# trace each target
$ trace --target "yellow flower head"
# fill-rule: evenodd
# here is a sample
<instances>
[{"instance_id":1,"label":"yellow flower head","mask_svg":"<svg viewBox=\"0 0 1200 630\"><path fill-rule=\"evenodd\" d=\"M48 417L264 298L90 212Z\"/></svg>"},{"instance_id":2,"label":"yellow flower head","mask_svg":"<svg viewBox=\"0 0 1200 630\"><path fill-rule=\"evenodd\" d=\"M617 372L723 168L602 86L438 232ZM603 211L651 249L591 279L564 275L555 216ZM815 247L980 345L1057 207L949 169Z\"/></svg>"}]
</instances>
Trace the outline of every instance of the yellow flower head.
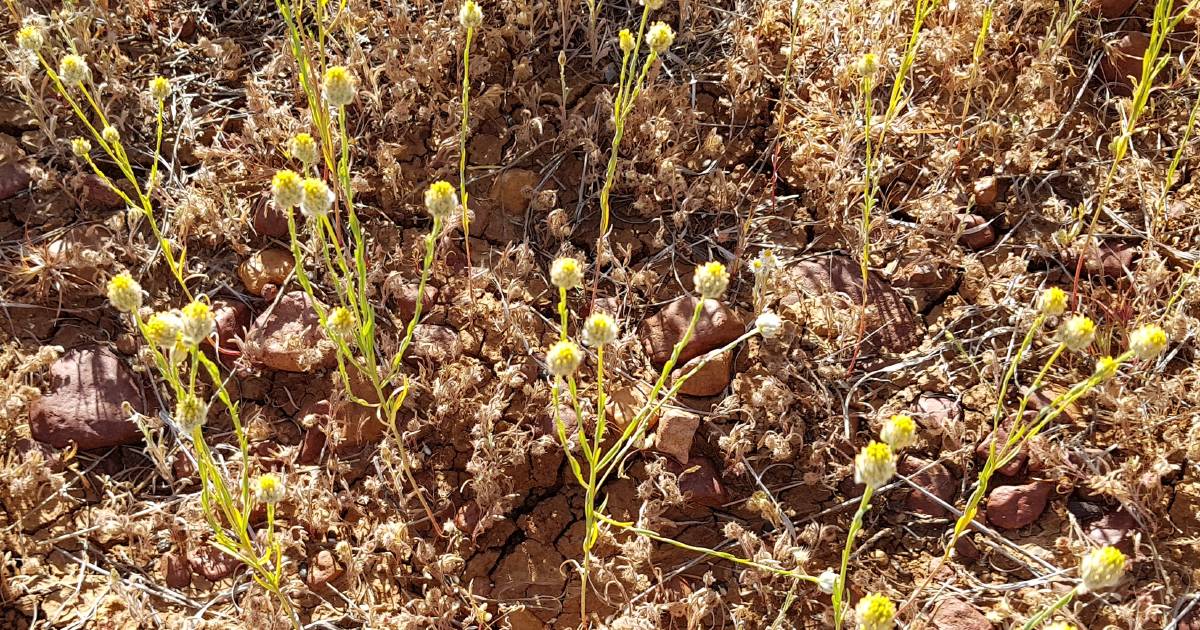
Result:
<instances>
[{"instance_id":1,"label":"yellow flower head","mask_svg":"<svg viewBox=\"0 0 1200 630\"><path fill-rule=\"evenodd\" d=\"M651 11L656 11L660 9L664 4L665 0L641 0L641 4L645 6Z\"/></svg>"},{"instance_id":2,"label":"yellow flower head","mask_svg":"<svg viewBox=\"0 0 1200 630\"><path fill-rule=\"evenodd\" d=\"M1080 568L1081 583L1080 589L1085 592L1105 589L1115 585L1120 582L1124 574L1126 558L1122 552L1111 546L1106 546L1089 552L1082 558Z\"/></svg>"},{"instance_id":3,"label":"yellow flower head","mask_svg":"<svg viewBox=\"0 0 1200 630\"><path fill-rule=\"evenodd\" d=\"M355 80L347 68L343 66L335 66L329 68L325 73L323 83L324 94L329 103L336 107L346 106L353 101L355 94Z\"/></svg>"},{"instance_id":4,"label":"yellow flower head","mask_svg":"<svg viewBox=\"0 0 1200 630\"><path fill-rule=\"evenodd\" d=\"M331 311L326 320L329 331L336 336L344 338L350 336L355 331L355 324L354 317L347 308L338 306Z\"/></svg>"},{"instance_id":5,"label":"yellow flower head","mask_svg":"<svg viewBox=\"0 0 1200 630\"><path fill-rule=\"evenodd\" d=\"M1168 336L1162 328L1154 324L1148 324L1135 329L1129 336L1129 348L1138 359L1151 360L1157 358L1165 349L1168 343Z\"/></svg>"},{"instance_id":6,"label":"yellow flower head","mask_svg":"<svg viewBox=\"0 0 1200 630\"><path fill-rule=\"evenodd\" d=\"M582 352L577 345L569 341L559 341L552 346L547 353L547 364L549 372L555 377L566 377L572 375L582 361Z\"/></svg>"},{"instance_id":7,"label":"yellow flower head","mask_svg":"<svg viewBox=\"0 0 1200 630\"><path fill-rule=\"evenodd\" d=\"M766 249L762 249L755 258L750 261L750 270L758 279L764 279L769 276L772 272L778 268L778 260L772 250Z\"/></svg>"},{"instance_id":8,"label":"yellow flower head","mask_svg":"<svg viewBox=\"0 0 1200 630\"><path fill-rule=\"evenodd\" d=\"M1054 622L1044 627L1043 630L1079 630L1074 626L1064 622Z\"/></svg>"},{"instance_id":9,"label":"yellow flower head","mask_svg":"<svg viewBox=\"0 0 1200 630\"><path fill-rule=\"evenodd\" d=\"M104 141L110 145L117 144L120 139L120 135L117 129L110 125L103 128L101 132L101 136Z\"/></svg>"},{"instance_id":10,"label":"yellow flower head","mask_svg":"<svg viewBox=\"0 0 1200 630\"><path fill-rule=\"evenodd\" d=\"M91 143L86 138L78 137L73 139L71 144L73 153L78 157L82 158L90 154L92 147Z\"/></svg>"},{"instance_id":11,"label":"yellow flower head","mask_svg":"<svg viewBox=\"0 0 1200 630\"><path fill-rule=\"evenodd\" d=\"M627 54L633 51L635 44L635 40L633 35L629 29L622 29L619 34L619 46L622 51Z\"/></svg>"},{"instance_id":12,"label":"yellow flower head","mask_svg":"<svg viewBox=\"0 0 1200 630\"><path fill-rule=\"evenodd\" d=\"M193 301L181 309L181 324L180 335L183 342L190 347L197 346L212 335L216 328L215 317L207 302Z\"/></svg>"},{"instance_id":13,"label":"yellow flower head","mask_svg":"<svg viewBox=\"0 0 1200 630\"><path fill-rule=\"evenodd\" d=\"M666 24L662 22L657 22L650 27L646 34L646 42L655 54L660 55L664 53L672 44L674 40L675 34L671 28Z\"/></svg>"},{"instance_id":14,"label":"yellow flower head","mask_svg":"<svg viewBox=\"0 0 1200 630\"><path fill-rule=\"evenodd\" d=\"M458 14L458 19L462 28L473 29L477 29L482 24L483 16L480 6L473 0L466 0L466 2L462 5Z\"/></svg>"},{"instance_id":15,"label":"yellow flower head","mask_svg":"<svg viewBox=\"0 0 1200 630\"><path fill-rule=\"evenodd\" d=\"M711 261L698 266L694 272L693 281L695 289L704 299L719 299L726 289L729 282L729 275L724 265L719 262Z\"/></svg>"},{"instance_id":16,"label":"yellow flower head","mask_svg":"<svg viewBox=\"0 0 1200 630\"><path fill-rule=\"evenodd\" d=\"M885 596L875 593L867 596L860 600L855 609L859 630L891 630L894 626L894 619L896 611L894 604Z\"/></svg>"},{"instance_id":17,"label":"yellow flower head","mask_svg":"<svg viewBox=\"0 0 1200 630\"><path fill-rule=\"evenodd\" d=\"M283 480L277 475L273 473L264 473L255 480L254 489L256 500L262 503L269 504L276 504L284 498L286 491Z\"/></svg>"},{"instance_id":18,"label":"yellow flower head","mask_svg":"<svg viewBox=\"0 0 1200 630\"><path fill-rule=\"evenodd\" d=\"M307 133L298 133L289 142L289 151L292 157L300 160L306 167L316 163L319 157L319 152L317 144L313 137Z\"/></svg>"},{"instance_id":19,"label":"yellow flower head","mask_svg":"<svg viewBox=\"0 0 1200 630\"><path fill-rule=\"evenodd\" d=\"M873 53L865 53L855 64L855 70L858 75L864 77L873 77L878 70L879 60L877 55Z\"/></svg>"},{"instance_id":20,"label":"yellow flower head","mask_svg":"<svg viewBox=\"0 0 1200 630\"><path fill-rule=\"evenodd\" d=\"M569 257L560 257L553 261L550 271L550 278L553 285L562 289L570 289L578 287L582 285L583 265L579 260Z\"/></svg>"},{"instance_id":21,"label":"yellow flower head","mask_svg":"<svg viewBox=\"0 0 1200 630\"><path fill-rule=\"evenodd\" d=\"M173 348L176 344L182 329L182 320L176 312L160 312L151 316L145 326L144 334L150 342L163 349Z\"/></svg>"},{"instance_id":22,"label":"yellow flower head","mask_svg":"<svg viewBox=\"0 0 1200 630\"><path fill-rule=\"evenodd\" d=\"M164 101L170 95L172 88L169 80L161 76L157 76L149 82L149 93L155 101Z\"/></svg>"},{"instance_id":23,"label":"yellow flower head","mask_svg":"<svg viewBox=\"0 0 1200 630\"><path fill-rule=\"evenodd\" d=\"M17 42L20 49L31 51L36 51L42 48L44 44L44 35L40 29L31 25L21 27L17 34Z\"/></svg>"},{"instance_id":24,"label":"yellow flower head","mask_svg":"<svg viewBox=\"0 0 1200 630\"><path fill-rule=\"evenodd\" d=\"M180 399L176 406L175 419L182 431L189 435L205 424L209 406L193 394L187 394Z\"/></svg>"},{"instance_id":25,"label":"yellow flower head","mask_svg":"<svg viewBox=\"0 0 1200 630\"><path fill-rule=\"evenodd\" d=\"M887 484L896 473L896 459L891 448L888 444L872 441L855 457L855 481L875 489Z\"/></svg>"},{"instance_id":26,"label":"yellow flower head","mask_svg":"<svg viewBox=\"0 0 1200 630\"><path fill-rule=\"evenodd\" d=\"M87 80L90 76L90 69L85 59L78 55L70 54L65 56L60 60L59 69L59 74L62 81L69 85L74 85Z\"/></svg>"},{"instance_id":27,"label":"yellow flower head","mask_svg":"<svg viewBox=\"0 0 1200 630\"><path fill-rule=\"evenodd\" d=\"M614 318L605 313L597 312L588 317L583 327L582 340L585 345L593 347L598 347L614 342L618 335L618 326Z\"/></svg>"},{"instance_id":28,"label":"yellow flower head","mask_svg":"<svg viewBox=\"0 0 1200 630\"><path fill-rule=\"evenodd\" d=\"M890 446L893 451L898 451L912 444L915 440L916 423L909 415L893 415L885 424L881 431L881 439Z\"/></svg>"},{"instance_id":29,"label":"yellow flower head","mask_svg":"<svg viewBox=\"0 0 1200 630\"><path fill-rule=\"evenodd\" d=\"M289 209L301 203L304 193L303 186L304 180L299 174L291 170L284 169L277 172L272 179L271 190L274 203L279 209Z\"/></svg>"},{"instance_id":30,"label":"yellow flower head","mask_svg":"<svg viewBox=\"0 0 1200 630\"><path fill-rule=\"evenodd\" d=\"M1119 366L1119 362L1110 356L1104 356L1097 360L1094 371L1094 375L1099 381L1104 381L1114 376Z\"/></svg>"},{"instance_id":31,"label":"yellow flower head","mask_svg":"<svg viewBox=\"0 0 1200 630\"><path fill-rule=\"evenodd\" d=\"M118 311L125 313L133 313L141 307L143 300L143 293L139 283L128 274L123 272L110 279L107 286L107 296L109 300Z\"/></svg>"},{"instance_id":32,"label":"yellow flower head","mask_svg":"<svg viewBox=\"0 0 1200 630\"><path fill-rule=\"evenodd\" d=\"M1076 315L1069 318L1064 322L1059 330L1059 341L1065 345L1069 350L1078 352L1084 350L1092 343L1095 333L1095 323L1089 318L1082 315Z\"/></svg>"},{"instance_id":33,"label":"yellow flower head","mask_svg":"<svg viewBox=\"0 0 1200 630\"><path fill-rule=\"evenodd\" d=\"M430 215L437 219L445 219L458 208L459 202L454 187L448 181L440 180L430 185L424 196L425 205Z\"/></svg>"},{"instance_id":34,"label":"yellow flower head","mask_svg":"<svg viewBox=\"0 0 1200 630\"><path fill-rule=\"evenodd\" d=\"M761 336L765 339L772 339L777 337L783 326L783 322L781 318L772 311L767 310L760 314L755 321L755 326Z\"/></svg>"},{"instance_id":35,"label":"yellow flower head","mask_svg":"<svg viewBox=\"0 0 1200 630\"><path fill-rule=\"evenodd\" d=\"M1067 294L1061 289L1057 287L1051 287L1046 289L1039 295L1038 302L1038 308L1041 313L1050 316L1057 316L1061 315L1065 312L1067 305Z\"/></svg>"},{"instance_id":36,"label":"yellow flower head","mask_svg":"<svg viewBox=\"0 0 1200 630\"><path fill-rule=\"evenodd\" d=\"M334 199L334 193L324 181L316 178L306 178L303 182L301 199L299 204L302 212L307 216L315 218L326 214L332 206Z\"/></svg>"}]
</instances>

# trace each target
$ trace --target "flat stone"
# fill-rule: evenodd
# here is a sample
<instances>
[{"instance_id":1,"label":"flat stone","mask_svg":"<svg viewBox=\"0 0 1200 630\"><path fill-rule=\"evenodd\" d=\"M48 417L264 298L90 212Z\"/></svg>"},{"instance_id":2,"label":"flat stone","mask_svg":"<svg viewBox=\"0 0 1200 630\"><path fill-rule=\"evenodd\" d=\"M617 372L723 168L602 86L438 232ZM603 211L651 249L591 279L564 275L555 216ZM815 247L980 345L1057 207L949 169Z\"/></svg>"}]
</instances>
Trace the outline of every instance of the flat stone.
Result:
<instances>
[{"instance_id":1,"label":"flat stone","mask_svg":"<svg viewBox=\"0 0 1200 630\"><path fill-rule=\"evenodd\" d=\"M32 402L29 413L31 433L34 439L62 449L73 442L80 450L96 449L136 443L142 439L142 433L121 406L127 400L136 411L147 412L148 406L131 372L117 356L107 349L99 346L69 351L58 359L49 369L49 385L46 394Z\"/></svg>"},{"instance_id":2,"label":"flat stone","mask_svg":"<svg viewBox=\"0 0 1200 630\"><path fill-rule=\"evenodd\" d=\"M661 367L668 361L676 344L681 341L688 327L698 299L693 296L685 296L677 299L657 313L644 321L638 332L654 367ZM680 353L679 362L684 362L729 343L745 332L745 324L737 314L717 300L705 300L692 338Z\"/></svg>"},{"instance_id":3,"label":"flat stone","mask_svg":"<svg viewBox=\"0 0 1200 630\"><path fill-rule=\"evenodd\" d=\"M695 414L675 409L667 409L659 421L655 436L655 449L672 457L681 464L687 464L694 437L700 423L700 417Z\"/></svg>"},{"instance_id":4,"label":"flat stone","mask_svg":"<svg viewBox=\"0 0 1200 630\"><path fill-rule=\"evenodd\" d=\"M960 599L952 597L941 601L933 611L931 627L941 630L993 630L993 624L975 607Z\"/></svg>"},{"instance_id":5,"label":"flat stone","mask_svg":"<svg viewBox=\"0 0 1200 630\"><path fill-rule=\"evenodd\" d=\"M308 297L302 290L285 294L274 307L261 314L256 320L246 336L245 352L253 364L276 370L292 372L309 372L335 366L335 348L320 326L319 319L312 307Z\"/></svg>"},{"instance_id":6,"label":"flat stone","mask_svg":"<svg viewBox=\"0 0 1200 630\"><path fill-rule=\"evenodd\" d=\"M688 396L703 397L714 396L723 392L728 386L731 380L731 352L726 352L718 355L705 364L680 387L679 393ZM677 380L700 365L702 357L697 357L673 371L672 378Z\"/></svg>"},{"instance_id":7,"label":"flat stone","mask_svg":"<svg viewBox=\"0 0 1200 630\"><path fill-rule=\"evenodd\" d=\"M1037 481L1022 485L1002 486L993 489L987 498L987 521L993 525L1007 529L1017 529L1033 523L1044 512L1053 485L1047 482Z\"/></svg>"},{"instance_id":8,"label":"flat stone","mask_svg":"<svg viewBox=\"0 0 1200 630\"><path fill-rule=\"evenodd\" d=\"M898 467L899 473L910 478L914 483L928 491L946 503L951 503L958 489L958 483L949 470L940 462L932 462L913 456L905 456L900 461ZM940 517L947 514L945 508L923 493L910 489L904 503L906 511L933 517Z\"/></svg>"}]
</instances>

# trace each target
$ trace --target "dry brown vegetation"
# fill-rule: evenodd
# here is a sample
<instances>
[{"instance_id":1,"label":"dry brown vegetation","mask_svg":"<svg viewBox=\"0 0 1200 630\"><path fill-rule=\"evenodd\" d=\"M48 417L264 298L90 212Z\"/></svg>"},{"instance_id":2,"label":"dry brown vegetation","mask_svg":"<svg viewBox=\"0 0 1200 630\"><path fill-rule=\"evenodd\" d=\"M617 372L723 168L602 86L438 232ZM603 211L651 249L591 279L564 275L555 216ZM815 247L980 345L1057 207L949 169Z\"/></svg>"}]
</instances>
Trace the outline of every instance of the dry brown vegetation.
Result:
<instances>
[{"instance_id":1,"label":"dry brown vegetation","mask_svg":"<svg viewBox=\"0 0 1200 630\"><path fill-rule=\"evenodd\" d=\"M1078 597L1052 618L1083 628L1200 628L1200 373L1194 363L1200 312L1200 142L1191 126L1200 93L1197 7L1166 38L1159 72L1123 159L1112 148L1131 114L1155 6L1154 0L949 0L935 3L878 154L866 300L859 271L865 139L857 63L867 52L880 56L872 116L881 117L912 31L912 1L740 0L715 4L679 1L653 12L677 32L628 116L612 198L611 256L602 260L597 295L571 294L573 313L612 312L623 332L606 354L613 422L630 421L691 314L692 268L708 259L725 262L733 277L722 308L702 328L695 356L739 336L761 311L748 261L767 248L781 260L766 299L786 323L779 339L753 339L705 368L656 420L651 437L603 488L611 518L647 523L673 539L816 574L835 566L862 488L853 482L853 456L893 413L913 415L919 439L900 459L900 478L876 494L846 576L850 604L875 591L901 603L902 628L1017 628L1072 587L1079 556L1100 545L1117 545L1130 559L1119 587ZM227 412L214 405L205 436L228 470L275 471L288 487L274 520L283 546L285 589L306 628L578 628L583 499L557 439L544 350L559 334L549 262L566 254L594 263L623 27L636 29L640 4L603 1L591 26L586 3L488 0L471 54L467 185L473 215L468 249L460 229L443 233L404 373L412 383L395 436L351 399L372 394L347 389L297 280L285 216L270 204L271 175L288 164L283 147L311 124L277 7L271 2L6 2L0 27L4 79L0 107L0 628L288 628L291 623L244 567L210 546L195 460L169 418L175 402L147 362L142 340L104 298L107 279L126 271L140 281L154 310L187 303L145 221L72 154L71 139L87 132L14 38L23 21L42 20L50 60L72 50L88 58L95 88L142 178L152 166L155 110L143 91L156 74L172 79L154 207L170 243L187 250L187 286L213 300L220 348L205 348L226 372L250 445L244 462ZM371 301L381 315L380 345L394 350L415 307L428 218L421 195L433 180L458 181L462 38L457 3L348 2L330 32L326 53L358 78L358 95L347 110L356 203L367 241ZM812 584L719 560L609 527L594 546L585 626L616 628L832 628L830 597ZM1070 407L994 478L977 522L943 566L936 562L985 458L1002 377L1023 337L1040 290L1061 286L1098 325L1094 345L1057 362L1029 403L1034 412L1092 372L1097 357L1120 354L1137 324L1159 323L1172 341L1159 360L1135 362ZM1036 339L1003 404L1010 415L1052 347L1049 333ZM592 426L595 409L566 412L568 430ZM400 473L402 454L411 459L417 490ZM332 296L319 265L308 272Z\"/></svg>"}]
</instances>

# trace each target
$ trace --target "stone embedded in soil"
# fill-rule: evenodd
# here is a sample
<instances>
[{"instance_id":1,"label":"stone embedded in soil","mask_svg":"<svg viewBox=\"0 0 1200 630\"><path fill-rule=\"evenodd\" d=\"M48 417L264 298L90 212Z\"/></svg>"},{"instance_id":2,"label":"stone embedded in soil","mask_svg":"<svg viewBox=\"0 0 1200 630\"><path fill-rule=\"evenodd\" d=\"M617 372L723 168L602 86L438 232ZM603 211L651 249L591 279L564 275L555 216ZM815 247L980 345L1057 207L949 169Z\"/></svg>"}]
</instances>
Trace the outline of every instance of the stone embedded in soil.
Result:
<instances>
[{"instance_id":1,"label":"stone embedded in soil","mask_svg":"<svg viewBox=\"0 0 1200 630\"><path fill-rule=\"evenodd\" d=\"M306 430L303 439L297 452L296 461L297 465L316 465L320 460L321 456L326 444L326 436L324 432L315 426Z\"/></svg>"},{"instance_id":2,"label":"stone embedded in soil","mask_svg":"<svg viewBox=\"0 0 1200 630\"><path fill-rule=\"evenodd\" d=\"M224 350L231 350L236 348L237 340L243 337L251 322L251 314L249 308L243 303L233 300L215 300L212 304L212 309L216 323L218 345Z\"/></svg>"},{"instance_id":3,"label":"stone embedded in soil","mask_svg":"<svg viewBox=\"0 0 1200 630\"><path fill-rule=\"evenodd\" d=\"M1001 193L1001 187L996 177L992 176L986 176L975 181L972 187L972 195L974 203L978 206L985 207L989 207L993 205L1000 199Z\"/></svg>"},{"instance_id":4,"label":"stone embedded in soil","mask_svg":"<svg viewBox=\"0 0 1200 630\"><path fill-rule=\"evenodd\" d=\"M385 280L384 293L388 302L395 305L398 321L405 326L415 313L419 282L407 282L402 275L396 274ZM436 302L439 292L435 287L427 284L423 292L422 307L423 319L430 315L432 308Z\"/></svg>"},{"instance_id":5,"label":"stone embedded in soil","mask_svg":"<svg viewBox=\"0 0 1200 630\"><path fill-rule=\"evenodd\" d=\"M192 570L200 574L210 582L217 582L231 575L240 563L208 543L195 545L187 557Z\"/></svg>"},{"instance_id":6,"label":"stone embedded in soil","mask_svg":"<svg viewBox=\"0 0 1200 630\"><path fill-rule=\"evenodd\" d=\"M343 570L338 564L332 552L323 548L310 562L306 583L314 591L335 580L342 575Z\"/></svg>"},{"instance_id":7,"label":"stone embedded in soil","mask_svg":"<svg viewBox=\"0 0 1200 630\"><path fill-rule=\"evenodd\" d=\"M1100 274L1108 278L1123 278L1133 270L1133 263L1137 253L1136 246L1120 240L1108 240L1100 243L1098 247L1093 247L1089 255L1085 258L1082 270L1082 274L1089 276ZM1078 263L1079 257L1075 255L1069 255L1064 258L1064 263L1072 275Z\"/></svg>"},{"instance_id":8,"label":"stone embedded in soil","mask_svg":"<svg viewBox=\"0 0 1200 630\"><path fill-rule=\"evenodd\" d=\"M292 253L284 249L272 247L259 251L243 262L238 269L239 276L247 290L254 295L263 296L266 292L268 286L280 287L284 284L294 269L295 261Z\"/></svg>"},{"instance_id":9,"label":"stone embedded in soil","mask_svg":"<svg viewBox=\"0 0 1200 630\"><path fill-rule=\"evenodd\" d=\"M1097 0L1090 5L1096 10L1105 18L1117 18L1123 16L1138 0Z\"/></svg>"},{"instance_id":10,"label":"stone embedded in soil","mask_svg":"<svg viewBox=\"0 0 1200 630\"><path fill-rule=\"evenodd\" d=\"M135 410L145 412L147 405L132 373L117 356L106 348L93 347L70 351L58 359L49 369L49 386L46 394L31 403L29 415L31 433L35 440L61 448L73 443L81 450L103 448L135 443L142 439L142 433L121 406L127 400Z\"/></svg>"},{"instance_id":11,"label":"stone embedded in soil","mask_svg":"<svg viewBox=\"0 0 1200 630\"><path fill-rule=\"evenodd\" d=\"M660 368L670 358L674 345L680 341L687 329L697 302L694 296L685 296L679 298L642 323L639 334L653 365ZM693 337L680 353L679 361L684 362L731 342L745 332L745 324L739 315L717 300L705 300Z\"/></svg>"},{"instance_id":12,"label":"stone embedded in soil","mask_svg":"<svg viewBox=\"0 0 1200 630\"><path fill-rule=\"evenodd\" d=\"M995 470L997 474L1007 477L1017 477L1025 468L1030 458L1023 446L1019 452L1007 464ZM985 462L989 455L993 434L989 433L975 448L975 457L981 462ZM1008 438L1008 430L1002 427L995 434L996 447L997 451L1002 448Z\"/></svg>"},{"instance_id":13,"label":"stone embedded in soil","mask_svg":"<svg viewBox=\"0 0 1200 630\"><path fill-rule=\"evenodd\" d=\"M576 517L565 495L557 494L539 503L532 513L521 516L518 521L518 525L525 533L528 538L539 542L552 545L558 537Z\"/></svg>"},{"instance_id":14,"label":"stone embedded in soil","mask_svg":"<svg viewBox=\"0 0 1200 630\"><path fill-rule=\"evenodd\" d=\"M1149 44L1149 35L1134 31L1125 33L1105 49L1105 55L1100 65L1101 75L1111 86L1114 92L1120 95L1131 95L1135 81L1141 76L1143 59Z\"/></svg>"},{"instance_id":15,"label":"stone embedded in soil","mask_svg":"<svg viewBox=\"0 0 1200 630\"><path fill-rule=\"evenodd\" d=\"M530 170L514 168L505 170L498 175L490 188L489 197L496 202L504 213L510 215L523 215L527 209L532 198L534 189L540 180L540 175Z\"/></svg>"},{"instance_id":16,"label":"stone embedded in soil","mask_svg":"<svg viewBox=\"0 0 1200 630\"><path fill-rule=\"evenodd\" d=\"M688 396L703 397L714 396L723 392L728 386L731 380L731 352L727 352L716 355L680 386L679 393ZM672 378L677 380L697 367L703 357L697 357L673 371Z\"/></svg>"},{"instance_id":17,"label":"stone embedded in soil","mask_svg":"<svg viewBox=\"0 0 1200 630\"><path fill-rule=\"evenodd\" d=\"M931 392L924 392L918 399L916 404L920 414L920 419L923 426L937 434L944 434L960 423L963 416L963 409L961 404L954 398L948 395Z\"/></svg>"},{"instance_id":18,"label":"stone embedded in soil","mask_svg":"<svg viewBox=\"0 0 1200 630\"><path fill-rule=\"evenodd\" d=\"M1138 528L1136 520L1127 512L1123 510L1117 510L1106 514L1096 521L1087 526L1087 537L1099 545L1110 545L1120 549L1127 554L1132 553L1133 537Z\"/></svg>"},{"instance_id":19,"label":"stone embedded in soil","mask_svg":"<svg viewBox=\"0 0 1200 630\"><path fill-rule=\"evenodd\" d=\"M934 610L932 617L932 627L942 630L992 630L994 626L979 610L961 599L951 597L941 602Z\"/></svg>"},{"instance_id":20,"label":"stone embedded in soil","mask_svg":"<svg viewBox=\"0 0 1200 630\"><path fill-rule=\"evenodd\" d=\"M32 178L30 169L26 165L14 162L11 162L6 164L0 165L0 200L4 200L12 197L25 190L29 185Z\"/></svg>"},{"instance_id":21,"label":"stone embedded in soil","mask_svg":"<svg viewBox=\"0 0 1200 630\"><path fill-rule=\"evenodd\" d=\"M987 521L995 526L1007 529L1017 529L1033 523L1044 512L1053 485L1047 482L1035 481L1028 484L998 487L993 489L987 498Z\"/></svg>"},{"instance_id":22,"label":"stone embedded in soil","mask_svg":"<svg viewBox=\"0 0 1200 630\"><path fill-rule=\"evenodd\" d=\"M302 290L286 294L271 308L260 315L246 335L245 352L253 364L276 370L292 372L307 372L330 367L335 364L335 349L322 330L317 316L307 295Z\"/></svg>"},{"instance_id":23,"label":"stone embedded in soil","mask_svg":"<svg viewBox=\"0 0 1200 630\"><path fill-rule=\"evenodd\" d=\"M951 502L958 488L958 482L948 469L940 462L932 462L913 456L907 456L902 458L898 466L898 473L910 477L914 483L947 503ZM933 517L944 516L947 512L942 506L928 496L914 489L910 489L904 503L906 511Z\"/></svg>"},{"instance_id":24,"label":"stone embedded in soil","mask_svg":"<svg viewBox=\"0 0 1200 630\"><path fill-rule=\"evenodd\" d=\"M256 208L252 219L253 228L256 234L268 238L291 238L286 213L280 210L272 203L263 203ZM301 216L297 214L297 228L299 231Z\"/></svg>"},{"instance_id":25,"label":"stone embedded in soil","mask_svg":"<svg viewBox=\"0 0 1200 630\"><path fill-rule=\"evenodd\" d=\"M174 589L180 589L185 588L190 585L192 577L192 569L179 552L171 552L162 556L161 567L167 586Z\"/></svg>"},{"instance_id":26,"label":"stone embedded in soil","mask_svg":"<svg viewBox=\"0 0 1200 630\"><path fill-rule=\"evenodd\" d=\"M862 301L862 286L861 271L858 263L845 256L830 254L799 262L784 270L781 275L781 308L788 308L801 302L804 295L815 297L836 293L843 295L846 308L857 311ZM893 352L905 352L917 346L921 340L916 319L899 293L889 284L873 272L868 275L867 296L869 306L867 328L863 343L865 349L883 348Z\"/></svg>"},{"instance_id":27,"label":"stone embedded in soil","mask_svg":"<svg viewBox=\"0 0 1200 630\"><path fill-rule=\"evenodd\" d=\"M678 475L678 484L680 491L688 497L692 503L712 508L720 507L729 500L721 481L721 476L713 462L705 456L697 455L689 458L688 464L680 464L674 461L667 461L667 470Z\"/></svg>"},{"instance_id":28,"label":"stone embedded in soil","mask_svg":"<svg viewBox=\"0 0 1200 630\"><path fill-rule=\"evenodd\" d=\"M107 184L97 176L91 173L85 173L73 179L72 183L80 192L80 204L85 208L101 210L114 210L122 208L125 204L124 200Z\"/></svg>"},{"instance_id":29,"label":"stone embedded in soil","mask_svg":"<svg viewBox=\"0 0 1200 630\"><path fill-rule=\"evenodd\" d=\"M959 217L962 224L962 233L959 237L958 242L967 248L978 251L992 246L996 241L996 229L986 218L975 214L964 214Z\"/></svg>"},{"instance_id":30,"label":"stone embedded in soil","mask_svg":"<svg viewBox=\"0 0 1200 630\"><path fill-rule=\"evenodd\" d=\"M655 435L655 450L671 456L681 464L687 464L693 440L700 423L700 417L695 414L675 409L668 409L659 420Z\"/></svg>"}]
</instances>

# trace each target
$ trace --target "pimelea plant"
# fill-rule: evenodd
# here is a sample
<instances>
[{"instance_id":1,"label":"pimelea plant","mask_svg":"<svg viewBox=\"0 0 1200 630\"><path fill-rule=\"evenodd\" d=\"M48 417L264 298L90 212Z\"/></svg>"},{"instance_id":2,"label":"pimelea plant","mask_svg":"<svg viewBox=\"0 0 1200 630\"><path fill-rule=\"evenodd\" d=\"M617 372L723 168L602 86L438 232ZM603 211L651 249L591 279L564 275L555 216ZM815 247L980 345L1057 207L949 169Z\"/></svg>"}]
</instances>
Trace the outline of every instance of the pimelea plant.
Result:
<instances>
[{"instance_id":1,"label":"pimelea plant","mask_svg":"<svg viewBox=\"0 0 1200 630\"><path fill-rule=\"evenodd\" d=\"M305 133L291 140L291 156L299 161L300 171L285 169L276 172L271 185L271 201L287 215L292 253L296 263L296 277L317 315L321 326L336 348L337 369L348 397L355 403L372 409L394 438L399 452L402 472L431 522L437 520L413 474L409 455L396 419L409 391L409 382L401 366L422 314L424 294L431 273L437 242L451 215L461 207L453 186L444 180L433 183L424 194L424 205L434 221L424 241L425 249L413 316L403 327L404 335L395 353L385 354L378 341L379 327L375 306L371 303L366 239L355 205L351 176L350 137L347 131L348 108L356 98L357 80L346 66L330 65L325 54L328 31L346 4L340 5L337 13L329 13L327 3L320 1L310 4L302 0L277 0L276 4L288 31L291 51L298 66L300 86L305 93L317 140ZM325 306L305 266L308 255L334 283L335 306ZM481 11L464 6L460 19L468 31L468 42L482 19ZM306 239L301 237L296 218L297 208L306 218ZM343 243L340 216L344 210L350 239ZM355 381L365 382L370 389L369 397L356 393ZM465 141L467 106L466 79L464 74L463 131ZM332 187L322 178L322 172L335 174ZM465 147L460 161L460 177L465 176ZM326 68L317 83L318 68ZM462 216L466 227L466 208Z\"/></svg>"},{"instance_id":2,"label":"pimelea plant","mask_svg":"<svg viewBox=\"0 0 1200 630\"><path fill-rule=\"evenodd\" d=\"M465 33L462 56L463 68L461 95L461 118L459 140L459 191L461 206L462 225L465 255L467 260L471 261L469 217L469 197L467 189L466 167L467 163L467 143L469 131L470 101L470 49L477 30L482 25L483 19L482 10L474 0L466 0L459 11L458 20Z\"/></svg>"},{"instance_id":3,"label":"pimelea plant","mask_svg":"<svg viewBox=\"0 0 1200 630\"><path fill-rule=\"evenodd\" d=\"M1111 546L1105 546L1089 552L1081 558L1079 569L1079 581L1076 586L1048 607L1032 617L1022 626L1022 630L1033 630L1054 613L1068 604L1078 595L1110 588L1118 584L1124 576L1126 557L1121 551ZM1065 626L1065 624L1055 624L1052 628Z\"/></svg>"},{"instance_id":4,"label":"pimelea plant","mask_svg":"<svg viewBox=\"0 0 1200 630\"><path fill-rule=\"evenodd\" d=\"M769 339L777 335L782 324L780 318L769 311L763 311L751 329L725 345L698 358L694 367L681 375L668 388L667 381L685 348L691 341L707 301L721 299L729 283L729 275L724 265L715 261L702 264L696 268L693 279L698 298L687 328L660 372L647 398L610 445L604 446L608 431L605 348L619 337L619 324L610 314L594 312L584 322L578 337L584 346L595 351L596 424L591 434L580 425L575 436L580 452L576 454L561 413L564 388L578 420L583 418L584 403L580 396L576 375L585 357L585 350L570 337L569 291L582 287L585 265L575 258L565 257L554 260L550 270L551 283L558 289L559 339L546 351L546 366L552 380L552 402L556 431L574 477L584 491L585 534L582 544L581 581L581 621L587 626L587 599L592 551L600 537L603 524L654 540L776 574L816 583L820 579L806 574L802 567L787 569L737 557L726 552L690 545L661 536L640 524L615 520L604 513L605 502L599 499L606 480L622 466L630 452L641 444L652 421L667 402L673 399L682 386L710 361L756 335Z\"/></svg>"}]
</instances>

